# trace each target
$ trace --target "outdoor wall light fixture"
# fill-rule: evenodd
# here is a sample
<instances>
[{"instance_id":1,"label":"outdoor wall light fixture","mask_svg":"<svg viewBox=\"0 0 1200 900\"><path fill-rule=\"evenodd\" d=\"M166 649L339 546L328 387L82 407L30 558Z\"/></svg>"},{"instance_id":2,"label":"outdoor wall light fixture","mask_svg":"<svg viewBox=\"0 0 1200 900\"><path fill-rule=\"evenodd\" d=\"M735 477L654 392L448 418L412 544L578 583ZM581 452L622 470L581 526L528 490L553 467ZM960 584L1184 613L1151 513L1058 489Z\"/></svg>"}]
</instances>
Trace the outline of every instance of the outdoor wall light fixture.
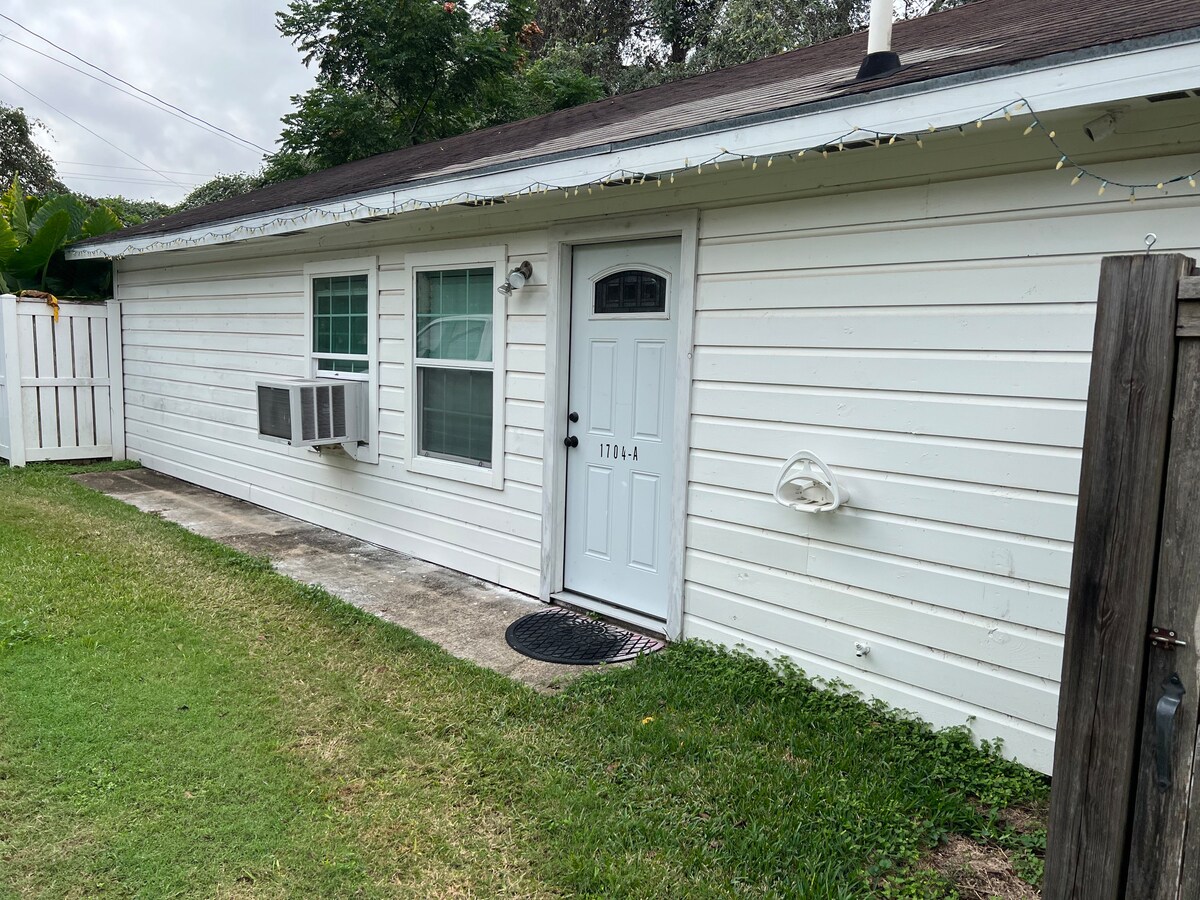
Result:
<instances>
[{"instance_id":1,"label":"outdoor wall light fixture","mask_svg":"<svg viewBox=\"0 0 1200 900\"><path fill-rule=\"evenodd\" d=\"M1114 133L1118 121L1123 117L1125 110L1117 108L1107 110L1105 114L1085 124L1083 128L1085 135L1093 142L1099 143Z\"/></svg>"},{"instance_id":2,"label":"outdoor wall light fixture","mask_svg":"<svg viewBox=\"0 0 1200 900\"><path fill-rule=\"evenodd\" d=\"M520 265L514 268L508 273L506 281L498 287L498 292L509 295L523 287L532 275L532 267L529 261L523 261Z\"/></svg>"}]
</instances>

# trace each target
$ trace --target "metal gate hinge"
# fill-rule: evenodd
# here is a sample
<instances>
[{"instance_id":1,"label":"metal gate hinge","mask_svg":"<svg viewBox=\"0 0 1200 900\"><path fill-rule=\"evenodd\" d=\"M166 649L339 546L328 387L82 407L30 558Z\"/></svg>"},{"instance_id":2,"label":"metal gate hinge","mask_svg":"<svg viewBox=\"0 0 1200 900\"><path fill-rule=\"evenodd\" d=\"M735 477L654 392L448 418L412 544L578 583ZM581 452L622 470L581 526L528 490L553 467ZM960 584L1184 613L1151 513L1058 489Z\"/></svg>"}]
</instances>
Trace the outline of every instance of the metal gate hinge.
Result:
<instances>
[{"instance_id":1,"label":"metal gate hinge","mask_svg":"<svg viewBox=\"0 0 1200 900\"><path fill-rule=\"evenodd\" d=\"M1177 647L1184 647L1188 646L1186 641L1178 640L1176 631L1158 626L1153 626L1148 637L1151 644L1156 648L1168 651L1172 651Z\"/></svg>"}]
</instances>

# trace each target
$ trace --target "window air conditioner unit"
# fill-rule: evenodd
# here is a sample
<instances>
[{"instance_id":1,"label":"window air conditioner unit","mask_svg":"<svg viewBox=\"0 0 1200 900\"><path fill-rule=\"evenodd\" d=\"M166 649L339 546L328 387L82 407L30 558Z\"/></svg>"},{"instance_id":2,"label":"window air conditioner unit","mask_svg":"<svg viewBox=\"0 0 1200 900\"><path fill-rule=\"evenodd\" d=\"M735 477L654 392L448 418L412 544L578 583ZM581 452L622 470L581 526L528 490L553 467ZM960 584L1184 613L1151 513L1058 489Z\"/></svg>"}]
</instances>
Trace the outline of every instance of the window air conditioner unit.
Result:
<instances>
[{"instance_id":1,"label":"window air conditioner unit","mask_svg":"<svg viewBox=\"0 0 1200 900\"><path fill-rule=\"evenodd\" d=\"M363 396L366 384L362 382L330 380L306 380L302 381L257 382L258 435L261 439L308 447L334 444L355 445L365 437L362 416L365 411Z\"/></svg>"}]
</instances>

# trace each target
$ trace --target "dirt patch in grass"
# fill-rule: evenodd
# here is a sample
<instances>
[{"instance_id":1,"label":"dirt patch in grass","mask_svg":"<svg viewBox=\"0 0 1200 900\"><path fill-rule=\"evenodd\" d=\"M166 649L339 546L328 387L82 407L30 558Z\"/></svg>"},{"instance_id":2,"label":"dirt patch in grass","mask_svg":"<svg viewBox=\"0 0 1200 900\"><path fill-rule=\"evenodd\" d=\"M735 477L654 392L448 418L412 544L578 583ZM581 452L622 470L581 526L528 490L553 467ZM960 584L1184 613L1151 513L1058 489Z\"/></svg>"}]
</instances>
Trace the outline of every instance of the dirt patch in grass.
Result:
<instances>
[{"instance_id":1,"label":"dirt patch in grass","mask_svg":"<svg viewBox=\"0 0 1200 900\"><path fill-rule=\"evenodd\" d=\"M1029 834L1046 829L1049 815L1049 803L1047 798L1037 803L1010 807L1000 812L998 817L999 824L1021 834Z\"/></svg>"},{"instance_id":2,"label":"dirt patch in grass","mask_svg":"<svg viewBox=\"0 0 1200 900\"><path fill-rule=\"evenodd\" d=\"M1001 848L984 845L966 837L954 835L930 852L923 861L924 865L953 883L963 900L1039 900L1041 893L1017 875L1010 855Z\"/></svg>"}]
</instances>

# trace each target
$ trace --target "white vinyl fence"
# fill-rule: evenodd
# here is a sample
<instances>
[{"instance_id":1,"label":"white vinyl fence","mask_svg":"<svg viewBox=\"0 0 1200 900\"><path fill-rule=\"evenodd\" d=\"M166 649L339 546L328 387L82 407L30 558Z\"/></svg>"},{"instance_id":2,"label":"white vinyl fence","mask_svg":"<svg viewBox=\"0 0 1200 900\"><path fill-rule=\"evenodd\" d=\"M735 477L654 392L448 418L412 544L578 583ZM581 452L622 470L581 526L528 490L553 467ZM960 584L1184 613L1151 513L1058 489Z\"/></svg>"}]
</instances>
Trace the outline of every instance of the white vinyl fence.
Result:
<instances>
[{"instance_id":1,"label":"white vinyl fence","mask_svg":"<svg viewBox=\"0 0 1200 900\"><path fill-rule=\"evenodd\" d=\"M43 301L0 294L0 457L14 467L41 460L121 459L125 456L121 368L120 310L116 302L98 303L60 301L58 322L52 307Z\"/></svg>"}]
</instances>

